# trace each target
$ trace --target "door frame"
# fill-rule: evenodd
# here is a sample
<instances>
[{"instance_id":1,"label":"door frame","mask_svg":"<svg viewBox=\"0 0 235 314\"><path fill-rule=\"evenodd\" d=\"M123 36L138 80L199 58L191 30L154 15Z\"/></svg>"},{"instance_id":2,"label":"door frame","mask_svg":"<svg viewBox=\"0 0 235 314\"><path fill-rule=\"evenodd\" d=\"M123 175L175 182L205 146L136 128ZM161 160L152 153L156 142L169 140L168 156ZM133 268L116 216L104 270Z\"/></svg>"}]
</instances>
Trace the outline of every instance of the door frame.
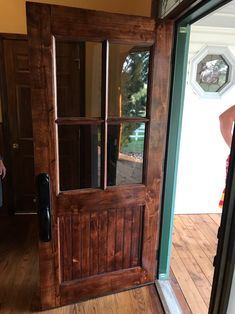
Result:
<instances>
[{"instance_id":1,"label":"door frame","mask_svg":"<svg viewBox=\"0 0 235 314\"><path fill-rule=\"evenodd\" d=\"M173 67L172 82L170 101L170 111L168 123L168 128L164 177L164 182L162 198L162 218L158 274L157 279L169 279L171 250L172 246L172 235L174 215L175 197L176 182L178 166L179 150L182 122L182 116L184 103L184 99L186 75L186 68L188 52L190 29L190 25L222 6L230 2L232 0L215 0L213 1L195 1L196 6L188 8L187 12L182 17L183 7L184 3L186 8L186 1L182 2L181 10L176 10L164 18L174 19L176 27ZM227 202L223 211L221 226L220 239L218 245L218 255L216 263L217 268L214 276L209 313L225 313L228 305L229 296L233 275L235 259L233 252L235 235L231 228L231 219L235 220L234 214L232 216L234 201L234 188L232 191L230 186L234 186L234 170L235 164L231 162L230 171L230 176L227 182L228 185ZM182 80L177 80L178 77L182 77ZM229 262L225 262L228 257L229 255ZM235 147L235 138L233 144Z\"/></svg>"}]
</instances>

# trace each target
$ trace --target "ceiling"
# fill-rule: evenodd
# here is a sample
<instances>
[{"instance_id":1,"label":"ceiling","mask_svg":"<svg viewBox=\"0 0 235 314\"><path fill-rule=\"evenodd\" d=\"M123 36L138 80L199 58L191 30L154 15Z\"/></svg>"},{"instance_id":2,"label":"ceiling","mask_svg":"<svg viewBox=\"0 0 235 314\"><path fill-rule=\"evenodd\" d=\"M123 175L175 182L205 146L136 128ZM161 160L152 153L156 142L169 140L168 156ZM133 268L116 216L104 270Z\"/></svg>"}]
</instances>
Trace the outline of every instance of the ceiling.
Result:
<instances>
[{"instance_id":1,"label":"ceiling","mask_svg":"<svg viewBox=\"0 0 235 314\"><path fill-rule=\"evenodd\" d=\"M203 18L199 21L194 24L195 25L202 26L215 27L234 28L235 28L235 0L233 0L219 9L210 14Z\"/></svg>"}]
</instances>

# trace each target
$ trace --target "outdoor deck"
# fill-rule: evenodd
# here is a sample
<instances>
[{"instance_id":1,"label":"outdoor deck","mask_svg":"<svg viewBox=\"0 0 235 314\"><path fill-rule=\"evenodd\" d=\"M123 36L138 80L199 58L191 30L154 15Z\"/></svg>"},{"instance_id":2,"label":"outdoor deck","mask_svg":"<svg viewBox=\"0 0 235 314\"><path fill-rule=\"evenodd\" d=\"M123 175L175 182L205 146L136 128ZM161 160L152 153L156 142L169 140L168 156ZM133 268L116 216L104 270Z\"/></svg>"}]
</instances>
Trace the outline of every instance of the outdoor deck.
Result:
<instances>
[{"instance_id":1,"label":"outdoor deck","mask_svg":"<svg viewBox=\"0 0 235 314\"><path fill-rule=\"evenodd\" d=\"M179 288L180 288L186 300L181 299L180 302L184 314L187 314L191 312L194 314L207 314L208 312L213 276L214 271L213 264L213 260L216 253L217 243L217 233L220 222L221 216L220 214L209 214L205 215L175 215L173 237L173 245L171 265L172 275L172 283L176 286L175 291L180 293Z\"/></svg>"}]
</instances>

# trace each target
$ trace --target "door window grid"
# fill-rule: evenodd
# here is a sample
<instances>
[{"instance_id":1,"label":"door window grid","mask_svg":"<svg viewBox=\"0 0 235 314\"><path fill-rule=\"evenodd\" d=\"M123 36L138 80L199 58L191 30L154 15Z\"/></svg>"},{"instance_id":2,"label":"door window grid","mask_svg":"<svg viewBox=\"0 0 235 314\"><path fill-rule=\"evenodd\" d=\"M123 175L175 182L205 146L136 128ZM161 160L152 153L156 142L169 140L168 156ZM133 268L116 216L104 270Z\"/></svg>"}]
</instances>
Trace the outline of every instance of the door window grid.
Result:
<instances>
[{"instance_id":1,"label":"door window grid","mask_svg":"<svg viewBox=\"0 0 235 314\"><path fill-rule=\"evenodd\" d=\"M58 117L55 121L57 125L78 125L96 125L101 127L101 138L100 161L100 188L105 189L109 186L113 185L117 186L117 184L108 184L108 165L108 154L107 150L108 144L108 130L109 126L116 125L120 125L124 123L134 123L139 125L145 125L145 130L143 148L143 161L142 178L141 182L135 182L138 184L143 184L144 177L145 159L145 146L146 138L148 135L147 131L148 127L149 118L145 117L120 117L108 116L109 99L108 98L109 85L108 81L109 77L109 41L102 41L102 64L101 87L101 118L79 117ZM147 94L146 111L145 115L148 116L148 96ZM150 76L148 74L148 82ZM130 135L131 138L135 135ZM150 59L151 57L151 50L150 52ZM123 183L126 184L131 184L129 183Z\"/></svg>"}]
</instances>

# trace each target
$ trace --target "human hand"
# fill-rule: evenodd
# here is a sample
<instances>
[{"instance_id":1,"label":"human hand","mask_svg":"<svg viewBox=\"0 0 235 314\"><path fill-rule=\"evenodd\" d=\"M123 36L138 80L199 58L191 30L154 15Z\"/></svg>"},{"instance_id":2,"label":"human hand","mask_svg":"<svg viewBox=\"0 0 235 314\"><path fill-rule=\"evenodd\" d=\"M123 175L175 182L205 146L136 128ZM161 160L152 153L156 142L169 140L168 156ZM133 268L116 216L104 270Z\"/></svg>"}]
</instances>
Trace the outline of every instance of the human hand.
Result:
<instances>
[{"instance_id":1,"label":"human hand","mask_svg":"<svg viewBox=\"0 0 235 314\"><path fill-rule=\"evenodd\" d=\"M0 160L0 175L3 179L5 177L6 173L6 169L4 164L2 160Z\"/></svg>"}]
</instances>

